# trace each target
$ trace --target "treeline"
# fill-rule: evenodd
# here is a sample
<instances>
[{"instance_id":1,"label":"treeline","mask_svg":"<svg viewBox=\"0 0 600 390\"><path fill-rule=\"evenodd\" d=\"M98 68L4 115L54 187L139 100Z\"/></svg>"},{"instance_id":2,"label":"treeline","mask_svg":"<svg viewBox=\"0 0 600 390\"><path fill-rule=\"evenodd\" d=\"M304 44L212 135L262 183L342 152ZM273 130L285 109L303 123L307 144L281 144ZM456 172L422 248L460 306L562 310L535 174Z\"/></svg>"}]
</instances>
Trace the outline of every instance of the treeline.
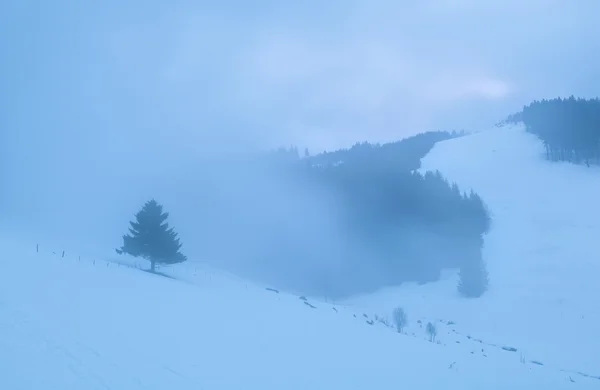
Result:
<instances>
[{"instance_id":1,"label":"treeline","mask_svg":"<svg viewBox=\"0 0 600 390\"><path fill-rule=\"evenodd\" d=\"M373 279L361 281L367 290L409 282L427 283L438 280L443 268L480 268L483 261L481 256L482 236L490 228L490 219L481 198L475 193L462 193L456 185L450 185L439 172L428 172L424 175L414 172L404 172L377 165L363 167L360 171L349 165L342 164L325 168L312 168L313 180L319 180L323 186L331 186L335 192L339 203L344 205L343 224L347 242L344 247L348 249L343 255L346 272L351 275L374 275ZM480 296L485 289L486 281L485 269L480 274L471 273L472 279L465 281L464 295Z\"/></svg>"},{"instance_id":2,"label":"treeline","mask_svg":"<svg viewBox=\"0 0 600 390\"><path fill-rule=\"evenodd\" d=\"M367 142L357 143L349 149L341 149L336 151L320 153L314 156L310 157L311 163L317 165L331 165L343 162L352 164L355 163L359 165L364 161L368 161L370 165L379 164L386 166L393 166L403 171L410 171L420 168L420 159L428 153L435 143L441 141L457 137L464 134L454 131L450 132L442 131L433 131L416 135L399 141L382 144L371 144ZM305 152L305 157L309 157L308 152Z\"/></svg>"},{"instance_id":3,"label":"treeline","mask_svg":"<svg viewBox=\"0 0 600 390\"><path fill-rule=\"evenodd\" d=\"M552 161L566 161L578 164L585 163L587 166L600 163L600 99L585 99L572 97L566 99L558 98L547 100L535 101L524 107L522 111L508 117L506 123L523 123L527 131L537 136L543 141L546 151L546 157Z\"/></svg>"},{"instance_id":4,"label":"treeline","mask_svg":"<svg viewBox=\"0 0 600 390\"><path fill-rule=\"evenodd\" d=\"M440 140L454 137L458 134L437 132L423 134L390 144L380 145L358 144L350 149L316 155L300 154L297 148L281 149L253 161L237 162L226 170L221 167L211 180L205 180L207 192L220 186L222 191L199 200L207 206L203 244L208 256L227 258L237 257L247 259L245 263L235 265L273 283L306 293L337 297L370 291L407 282L428 283L439 279L441 270L447 268L460 268L462 277L460 291L467 296L481 296L487 287L487 275L481 253L482 237L490 228L490 217L481 198L476 193L462 193L458 187L445 180L439 172L417 173L421 158ZM269 168L269 175L258 175L252 172L265 172L265 165Z\"/></svg>"}]
</instances>

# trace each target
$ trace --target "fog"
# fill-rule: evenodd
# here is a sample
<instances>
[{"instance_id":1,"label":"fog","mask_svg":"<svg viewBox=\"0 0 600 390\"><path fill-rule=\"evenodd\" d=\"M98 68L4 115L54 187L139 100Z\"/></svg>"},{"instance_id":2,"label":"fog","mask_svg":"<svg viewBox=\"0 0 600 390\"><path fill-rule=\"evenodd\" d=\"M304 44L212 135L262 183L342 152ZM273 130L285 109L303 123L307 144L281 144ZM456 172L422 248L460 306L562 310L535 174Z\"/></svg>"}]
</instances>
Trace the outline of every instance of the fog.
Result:
<instances>
[{"instance_id":1,"label":"fog","mask_svg":"<svg viewBox=\"0 0 600 390\"><path fill-rule=\"evenodd\" d=\"M358 1L304 2L297 6L268 0L251 5L243 1L207 2L111 1L91 4L64 0L48 2L14 0L0 4L0 39L2 50L0 103L1 211L3 228L79 253L112 255L135 212L150 197L163 203L191 261L203 261L251 275L291 283L323 270L322 275L335 271L339 258L325 242L336 242L342 226L334 196L321 188L302 188L307 194L292 213L284 205L293 201L298 187L270 169L249 169L232 174L224 167L229 158L292 143L316 151L348 146L357 141L391 141L426 130L473 128L491 125L532 98L571 94L586 96L598 89L598 29L593 16L600 13L597 1L561 2L472 1ZM301 238L303 249L324 252L319 261L260 257L272 242L263 240L265 228L273 230L273 241ZM210 232L230 230L221 254L203 249ZM243 195L229 190L232 182L251 191Z\"/></svg>"}]
</instances>

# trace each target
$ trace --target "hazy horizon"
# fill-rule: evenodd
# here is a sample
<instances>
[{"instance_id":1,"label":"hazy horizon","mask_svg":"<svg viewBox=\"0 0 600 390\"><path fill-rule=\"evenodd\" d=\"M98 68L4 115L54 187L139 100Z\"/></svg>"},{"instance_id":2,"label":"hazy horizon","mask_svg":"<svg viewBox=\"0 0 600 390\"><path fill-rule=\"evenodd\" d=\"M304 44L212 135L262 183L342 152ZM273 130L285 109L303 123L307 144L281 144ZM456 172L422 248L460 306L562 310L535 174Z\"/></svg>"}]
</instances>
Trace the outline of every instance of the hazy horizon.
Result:
<instances>
[{"instance_id":1,"label":"hazy horizon","mask_svg":"<svg viewBox=\"0 0 600 390\"><path fill-rule=\"evenodd\" d=\"M574 95L586 97L598 90L599 30L593 17L600 12L600 3L591 0L574 3L536 0L531 2L455 0L395 1L310 1L292 5L275 1L247 2L169 2L149 1L86 3L63 0L51 2L7 1L0 4L0 31L3 53L1 68L2 182L1 209L7 223L40 230L40 234L85 235L92 241L97 234L115 235L115 246L122 231L105 231L129 219L143 201L152 196L173 204L178 189L161 185L161 179L175 171L190 185L198 159L213 155L294 144L313 152L347 146L362 140L374 142L396 140L427 130L471 130L489 127L534 98Z\"/></svg>"}]
</instances>

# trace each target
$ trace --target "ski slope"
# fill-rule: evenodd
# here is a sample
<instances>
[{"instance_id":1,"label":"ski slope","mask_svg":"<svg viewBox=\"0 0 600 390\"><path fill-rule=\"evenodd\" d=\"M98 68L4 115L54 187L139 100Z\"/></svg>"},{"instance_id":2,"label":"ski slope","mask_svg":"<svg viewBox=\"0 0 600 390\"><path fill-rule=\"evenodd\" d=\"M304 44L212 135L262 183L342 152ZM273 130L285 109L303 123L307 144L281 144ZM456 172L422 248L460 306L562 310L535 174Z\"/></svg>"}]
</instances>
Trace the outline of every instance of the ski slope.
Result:
<instances>
[{"instance_id":1,"label":"ski slope","mask_svg":"<svg viewBox=\"0 0 600 390\"><path fill-rule=\"evenodd\" d=\"M426 317L455 322L454 330L449 330L453 339L460 340L467 336L477 340L472 350L479 344L487 348L507 345L517 349L519 359L540 362L545 366L600 377L600 338L595 336L600 328L600 304L598 282L600 271L600 211L597 207L600 190L600 169L545 161L543 144L520 126L491 129L464 137L438 143L422 161L422 171L440 170L444 176L466 191L473 189L483 197L493 217L491 232L485 237L483 254L490 274L490 291L480 299L466 301L456 296L456 274L449 271L444 281L424 286L407 285L382 291L376 294L349 300L347 304L384 313L399 305L415 318Z\"/></svg>"},{"instance_id":2,"label":"ski slope","mask_svg":"<svg viewBox=\"0 0 600 390\"><path fill-rule=\"evenodd\" d=\"M589 208L574 219L570 213L590 201L578 192L594 191L594 172L579 167L549 164L538 159L538 142L517 130L486 132L438 144L423 161L424 169L437 168L465 188L474 187L490 205L495 224L484 244L492 282L490 293L480 300L462 300L455 296L455 275L451 271L442 282L421 286L409 285L342 303L327 303L272 291L191 262L162 269L167 278L98 258L81 257L44 243L36 253L36 245L2 233L0 267L0 389L212 389L399 389L600 389L597 351L598 307L591 290L596 268L591 245L598 219ZM402 335L375 317L389 318L396 305L405 307L411 323ZM438 342L429 342L423 328L429 320L438 326ZM543 202L558 212L549 216ZM569 199L567 209L562 209L562 199ZM493 166L502 166L502 171L489 171ZM517 347L516 352L501 347Z\"/></svg>"}]
</instances>

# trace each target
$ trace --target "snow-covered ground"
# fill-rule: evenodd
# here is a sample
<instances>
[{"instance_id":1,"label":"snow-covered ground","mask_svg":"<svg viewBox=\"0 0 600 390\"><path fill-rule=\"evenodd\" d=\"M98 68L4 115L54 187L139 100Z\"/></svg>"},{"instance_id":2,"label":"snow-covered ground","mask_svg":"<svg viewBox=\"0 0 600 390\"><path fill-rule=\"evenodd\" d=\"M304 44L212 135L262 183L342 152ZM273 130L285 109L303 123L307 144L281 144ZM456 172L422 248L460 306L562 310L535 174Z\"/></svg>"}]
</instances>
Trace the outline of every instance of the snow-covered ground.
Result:
<instances>
[{"instance_id":1,"label":"snow-covered ground","mask_svg":"<svg viewBox=\"0 0 600 390\"><path fill-rule=\"evenodd\" d=\"M424 169L439 169L463 188L473 187L489 204L495 223L485 242L492 287L484 298L466 301L455 296L455 276L451 273L441 282L423 286L409 285L336 304L326 303L269 290L192 263L162 269L168 277L154 275L98 258L81 257L44 244L36 251L35 243L24 243L4 233L0 239L0 389L278 389L376 389L383 388L434 389L599 389L600 379L575 373L600 376L600 342L594 333L600 328L598 302L592 288L600 264L595 258L594 236L598 237L600 218L592 207L595 195L600 193L599 170L547 163L540 159L538 141L516 129L498 129L438 144L423 161ZM374 315L388 318L396 305L406 308L410 324L402 335L377 320ZM428 342L424 329L428 320L437 323L438 343Z\"/></svg>"},{"instance_id":2,"label":"snow-covered ground","mask_svg":"<svg viewBox=\"0 0 600 390\"><path fill-rule=\"evenodd\" d=\"M600 304L598 283L600 272L600 210L597 206L600 193L600 169L545 161L542 142L519 127L503 127L480 132L469 136L438 143L422 162L422 170L439 170L452 182L456 182L464 190L474 189L487 203L493 218L491 232L485 237L484 257L487 262L491 281L490 291L480 299L466 300L455 296L456 274L450 273L445 281L424 286L408 285L349 300L350 304L386 314L395 306L402 306L412 318L433 318L456 322L453 330L447 330L460 340L455 332L480 340L484 343L517 347L516 358L541 362L546 366L600 376L600 338L594 336L600 328Z\"/></svg>"}]
</instances>

